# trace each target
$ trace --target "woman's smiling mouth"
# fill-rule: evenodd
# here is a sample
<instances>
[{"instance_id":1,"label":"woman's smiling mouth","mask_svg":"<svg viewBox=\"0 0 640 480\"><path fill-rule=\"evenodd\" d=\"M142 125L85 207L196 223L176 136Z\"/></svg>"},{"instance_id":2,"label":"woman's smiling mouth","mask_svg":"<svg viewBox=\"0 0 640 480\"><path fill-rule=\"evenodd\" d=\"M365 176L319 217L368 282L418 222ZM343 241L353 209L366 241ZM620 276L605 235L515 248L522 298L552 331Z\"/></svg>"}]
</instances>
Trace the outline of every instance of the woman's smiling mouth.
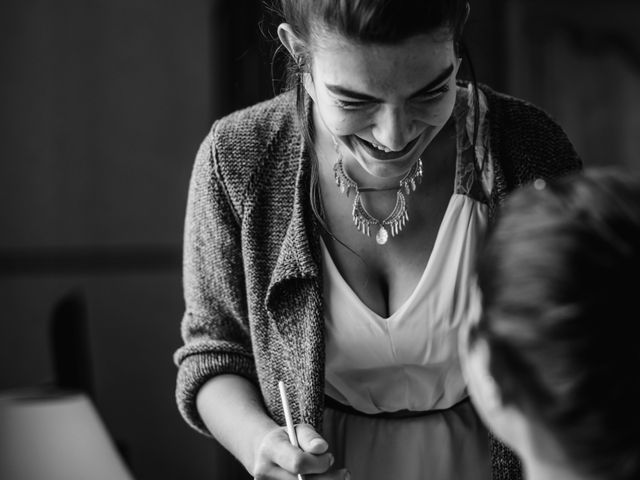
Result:
<instances>
[{"instance_id":1,"label":"woman's smiling mouth","mask_svg":"<svg viewBox=\"0 0 640 480\"><path fill-rule=\"evenodd\" d=\"M402 150L396 151L389 150L387 148L363 139L355 135L351 136L358 145L359 145L366 151L368 155L378 160L392 160L401 158L411 151L421 137L422 137L422 133L406 144Z\"/></svg>"}]
</instances>

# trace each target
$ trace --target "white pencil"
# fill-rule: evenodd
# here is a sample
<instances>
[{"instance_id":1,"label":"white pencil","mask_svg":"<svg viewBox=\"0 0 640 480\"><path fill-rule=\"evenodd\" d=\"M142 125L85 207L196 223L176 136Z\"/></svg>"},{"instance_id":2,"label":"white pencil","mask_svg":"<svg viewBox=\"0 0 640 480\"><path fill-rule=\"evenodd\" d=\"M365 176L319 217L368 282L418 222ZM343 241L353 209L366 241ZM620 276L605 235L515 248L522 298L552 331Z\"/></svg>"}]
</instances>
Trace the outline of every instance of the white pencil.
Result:
<instances>
[{"instance_id":1,"label":"white pencil","mask_svg":"<svg viewBox=\"0 0 640 480\"><path fill-rule=\"evenodd\" d=\"M286 393L285 386L283 381L279 381L278 385L280 393L282 405L285 417L287 430L290 442L294 447L299 447L299 445L296 434L289 405L288 398ZM298 480L304 480L304 476L298 473Z\"/></svg>"}]
</instances>

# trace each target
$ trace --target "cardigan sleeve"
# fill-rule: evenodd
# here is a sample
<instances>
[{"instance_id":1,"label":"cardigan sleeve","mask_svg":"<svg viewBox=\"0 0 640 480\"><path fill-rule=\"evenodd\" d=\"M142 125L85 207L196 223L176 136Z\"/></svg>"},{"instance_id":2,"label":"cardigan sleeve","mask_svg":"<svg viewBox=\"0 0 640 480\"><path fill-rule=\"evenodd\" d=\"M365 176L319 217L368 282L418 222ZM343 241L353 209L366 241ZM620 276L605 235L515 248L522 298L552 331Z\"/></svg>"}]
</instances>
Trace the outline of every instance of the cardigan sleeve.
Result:
<instances>
[{"instance_id":1,"label":"cardigan sleeve","mask_svg":"<svg viewBox=\"0 0 640 480\"><path fill-rule=\"evenodd\" d=\"M210 435L196 409L196 395L205 382L217 374L228 373L241 375L255 382L256 374L248 325L242 255L241 250L240 219L230 202L224 183L217 170L217 161L214 143L216 124L200 146L193 167L190 179L184 227L183 260L183 287L185 308L181 324L181 333L183 344L174 354L174 361L178 368L176 387L176 399L179 411L188 424L205 435Z\"/></svg>"}]
</instances>

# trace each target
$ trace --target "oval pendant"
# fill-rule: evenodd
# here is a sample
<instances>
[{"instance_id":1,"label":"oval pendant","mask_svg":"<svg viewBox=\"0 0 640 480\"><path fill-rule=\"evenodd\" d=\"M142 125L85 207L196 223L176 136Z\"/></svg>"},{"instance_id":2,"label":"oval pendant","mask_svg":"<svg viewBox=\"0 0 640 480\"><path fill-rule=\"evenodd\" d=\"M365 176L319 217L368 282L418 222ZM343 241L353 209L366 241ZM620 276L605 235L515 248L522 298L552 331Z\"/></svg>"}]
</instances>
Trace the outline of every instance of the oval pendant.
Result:
<instances>
[{"instance_id":1,"label":"oval pendant","mask_svg":"<svg viewBox=\"0 0 640 480\"><path fill-rule=\"evenodd\" d=\"M388 233L384 226L381 226L376 235L376 241L379 245L383 245L387 243L388 237Z\"/></svg>"}]
</instances>

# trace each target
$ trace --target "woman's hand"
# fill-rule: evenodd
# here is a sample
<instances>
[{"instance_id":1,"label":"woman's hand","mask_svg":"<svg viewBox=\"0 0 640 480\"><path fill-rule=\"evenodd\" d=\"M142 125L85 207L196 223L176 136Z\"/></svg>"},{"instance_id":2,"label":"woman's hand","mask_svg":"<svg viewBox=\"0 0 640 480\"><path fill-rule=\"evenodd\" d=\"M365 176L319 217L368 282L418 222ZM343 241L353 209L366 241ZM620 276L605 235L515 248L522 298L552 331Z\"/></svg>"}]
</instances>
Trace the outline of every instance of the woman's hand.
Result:
<instances>
[{"instance_id":1,"label":"woman's hand","mask_svg":"<svg viewBox=\"0 0 640 480\"><path fill-rule=\"evenodd\" d=\"M291 445L286 429L281 427L270 430L261 440L256 451L253 472L254 478L258 480L297 480L297 474L305 474L305 480L349 480L349 474L346 469L331 470L335 458L328 450L328 443L308 424L301 424L296 426L296 432L299 448Z\"/></svg>"},{"instance_id":2,"label":"woman's hand","mask_svg":"<svg viewBox=\"0 0 640 480\"><path fill-rule=\"evenodd\" d=\"M300 448L291 445L286 429L280 426L265 412L262 399L255 385L245 378L235 375L229 374L215 376L200 388L197 398L197 406L199 414L210 432L228 451L232 453L255 478L261 480L298 480L297 475L302 474L306 476L305 480L349 480L348 472L343 469L332 469L333 455L328 452L329 445L310 425L304 424L296 426L296 434Z\"/></svg>"}]
</instances>

